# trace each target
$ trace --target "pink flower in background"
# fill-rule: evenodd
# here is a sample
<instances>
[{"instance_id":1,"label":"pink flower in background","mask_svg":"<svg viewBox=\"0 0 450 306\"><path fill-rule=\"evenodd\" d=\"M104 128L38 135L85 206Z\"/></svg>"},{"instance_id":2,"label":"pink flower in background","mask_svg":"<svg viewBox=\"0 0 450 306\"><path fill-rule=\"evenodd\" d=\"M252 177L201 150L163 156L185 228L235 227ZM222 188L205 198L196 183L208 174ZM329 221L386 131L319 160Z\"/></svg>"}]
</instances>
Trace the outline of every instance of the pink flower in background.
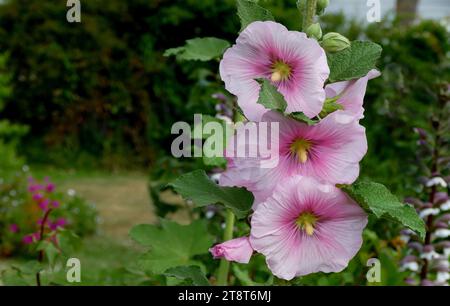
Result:
<instances>
[{"instance_id":1,"label":"pink flower in background","mask_svg":"<svg viewBox=\"0 0 450 306\"><path fill-rule=\"evenodd\" d=\"M52 183L48 183L45 188L46 192L51 193L55 190L55 185Z\"/></svg>"},{"instance_id":2,"label":"pink flower in background","mask_svg":"<svg viewBox=\"0 0 450 306\"><path fill-rule=\"evenodd\" d=\"M35 193L34 195L33 193L32 199L37 202L38 202L42 201L44 197L43 196L43 195L39 193Z\"/></svg>"},{"instance_id":3,"label":"pink flower in background","mask_svg":"<svg viewBox=\"0 0 450 306\"><path fill-rule=\"evenodd\" d=\"M363 118L363 114L364 110L363 106L363 102L366 91L368 81L379 76L380 76L380 72L374 69L365 76L359 79L328 84L325 88L327 98L332 98L338 96L340 97L336 102L342 105L345 112L349 113L353 115L359 119Z\"/></svg>"},{"instance_id":4,"label":"pink flower in background","mask_svg":"<svg viewBox=\"0 0 450 306\"><path fill-rule=\"evenodd\" d=\"M40 240L40 234L41 233L37 232L35 233L34 233L24 236L22 240L24 244L31 244Z\"/></svg>"},{"instance_id":5,"label":"pink flower in background","mask_svg":"<svg viewBox=\"0 0 450 306\"><path fill-rule=\"evenodd\" d=\"M302 112L309 117L313 117L320 113L325 99L324 83L329 74L329 70L325 53L316 40L308 38L304 33L289 30L281 24L269 21L263 22L257 21L249 25L239 36L235 45L226 51L220 64L220 71L221 77L225 84L226 89L238 97L238 103L247 118L252 121L259 121L267 110L261 105L257 103L259 96L260 86L255 79L263 78L270 79L287 101L286 113L297 112Z\"/></svg>"},{"instance_id":6,"label":"pink flower in background","mask_svg":"<svg viewBox=\"0 0 450 306\"><path fill-rule=\"evenodd\" d=\"M216 245L209 250L215 259L220 258L224 258L229 261L233 261L241 263L248 263L253 253L253 249L250 244L248 237L242 237L234 239Z\"/></svg>"},{"instance_id":7,"label":"pink flower in background","mask_svg":"<svg viewBox=\"0 0 450 306\"><path fill-rule=\"evenodd\" d=\"M49 208L50 200L48 199L43 199L38 203L40 204L38 204L41 209L45 211Z\"/></svg>"},{"instance_id":8,"label":"pink flower in background","mask_svg":"<svg viewBox=\"0 0 450 306\"><path fill-rule=\"evenodd\" d=\"M51 202L53 203L51 203L54 208L58 208L60 205L59 201L55 200L53 201Z\"/></svg>"},{"instance_id":9,"label":"pink flower in background","mask_svg":"<svg viewBox=\"0 0 450 306\"><path fill-rule=\"evenodd\" d=\"M49 228L53 231L57 230L58 228L62 228L67 224L67 220L64 218L58 218L55 222L51 222L49 226Z\"/></svg>"},{"instance_id":10,"label":"pink flower in background","mask_svg":"<svg viewBox=\"0 0 450 306\"><path fill-rule=\"evenodd\" d=\"M11 224L9 227L9 229L11 233L15 233L19 232L19 226L16 224Z\"/></svg>"},{"instance_id":11,"label":"pink flower in background","mask_svg":"<svg viewBox=\"0 0 450 306\"><path fill-rule=\"evenodd\" d=\"M28 192L33 193L35 193L44 189L44 187L42 185L38 184L30 184L28 188Z\"/></svg>"},{"instance_id":12,"label":"pink flower in background","mask_svg":"<svg viewBox=\"0 0 450 306\"><path fill-rule=\"evenodd\" d=\"M296 176L278 185L273 195L257 207L251 219L251 228L250 243L255 250L265 255L268 266L272 273L278 277L289 280L295 277L317 272L338 272L343 270L358 251L362 244L362 231L367 223L367 216L358 205L341 191L332 185L324 185L311 178Z\"/></svg>"},{"instance_id":13,"label":"pink flower in background","mask_svg":"<svg viewBox=\"0 0 450 306\"><path fill-rule=\"evenodd\" d=\"M24 244L27 244L28 245L33 243L34 242L33 237L33 235L28 235L24 236L22 240Z\"/></svg>"},{"instance_id":14,"label":"pink flower in background","mask_svg":"<svg viewBox=\"0 0 450 306\"><path fill-rule=\"evenodd\" d=\"M43 218L39 218L37 222L38 225L41 226L43 222ZM48 222L49 221L45 222L48 223Z\"/></svg>"},{"instance_id":15,"label":"pink flower in background","mask_svg":"<svg viewBox=\"0 0 450 306\"><path fill-rule=\"evenodd\" d=\"M229 145L224 155L229 159L228 168L220 177L219 184L223 186L236 186L245 187L255 195L254 207L271 195L277 184L284 179L296 175L305 175L332 184L352 184L359 175L359 163L367 151L367 142L364 129L353 116L342 111L337 111L327 116L317 124L313 126L285 117L275 111L269 111L262 117L263 121L272 122L279 122L278 155L268 160L260 156L254 157L237 156L239 152L245 152L245 149L257 151L258 141L237 141L237 145L231 150ZM245 133L237 133L238 136L232 137L230 141L237 137L245 137ZM266 166L276 159L278 161L270 168Z\"/></svg>"}]
</instances>

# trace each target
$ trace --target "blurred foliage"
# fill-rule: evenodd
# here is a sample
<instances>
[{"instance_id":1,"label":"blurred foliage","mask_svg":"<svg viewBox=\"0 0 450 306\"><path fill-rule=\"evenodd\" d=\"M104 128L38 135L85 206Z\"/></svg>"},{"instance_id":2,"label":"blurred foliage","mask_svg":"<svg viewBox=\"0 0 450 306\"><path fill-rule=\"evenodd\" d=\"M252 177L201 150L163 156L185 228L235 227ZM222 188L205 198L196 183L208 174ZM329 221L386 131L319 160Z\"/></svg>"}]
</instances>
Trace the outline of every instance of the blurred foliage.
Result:
<instances>
[{"instance_id":1,"label":"blurred foliage","mask_svg":"<svg viewBox=\"0 0 450 306\"><path fill-rule=\"evenodd\" d=\"M23 152L27 154L31 162L56 163L62 166L77 163L87 167L102 166L113 168L148 164L168 152L172 138L170 128L174 121L191 121L194 112L213 113L211 94L220 89L220 82L215 73L218 66L214 63L186 63L179 65L171 59L163 57L163 53L167 48L183 45L186 39L196 36L215 36L233 41L239 26L233 0L218 1L212 0L172 0L88 1L82 4L82 23L67 23L66 18L66 1L43 0L39 1L13 0L0 6L0 50L7 50L11 56L7 66L12 75L12 95L6 102L5 116L14 122L28 123L33 131L24 141ZM301 24L292 24L296 12L295 1L270 1L264 2L281 21L298 29Z\"/></svg>"},{"instance_id":2,"label":"blurred foliage","mask_svg":"<svg viewBox=\"0 0 450 306\"><path fill-rule=\"evenodd\" d=\"M20 138L28 132L28 128L24 125L12 124L8 120L2 119L3 116L2 111L4 107L5 101L11 94L11 77L7 70L6 63L8 55L4 54L0 54L0 177L6 175L6 173L22 165L23 160L17 156L17 148Z\"/></svg>"},{"instance_id":3,"label":"blurred foliage","mask_svg":"<svg viewBox=\"0 0 450 306\"><path fill-rule=\"evenodd\" d=\"M409 190L417 186L417 166L415 162L416 136L412 129L419 127L427 129L431 127L433 113L440 112L438 104L439 84L450 81L450 69L448 55L450 51L450 38L445 26L435 21L425 21L408 28L403 28L394 23L386 21L380 24L368 26L367 35L371 40L380 43L383 47L383 56L379 66L382 72L382 76L370 82L365 102L366 118L363 123L367 128L367 134L369 141L369 148L368 157L364 160L362 165L363 175L386 184L398 195L403 197L407 195Z\"/></svg>"}]
</instances>

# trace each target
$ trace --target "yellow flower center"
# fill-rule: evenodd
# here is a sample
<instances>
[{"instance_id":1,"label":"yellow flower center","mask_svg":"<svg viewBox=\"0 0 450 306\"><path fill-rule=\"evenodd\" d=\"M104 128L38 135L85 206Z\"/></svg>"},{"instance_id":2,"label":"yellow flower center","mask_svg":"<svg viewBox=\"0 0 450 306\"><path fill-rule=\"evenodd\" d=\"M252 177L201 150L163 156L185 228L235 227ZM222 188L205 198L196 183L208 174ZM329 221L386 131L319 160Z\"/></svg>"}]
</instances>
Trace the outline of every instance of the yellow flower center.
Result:
<instances>
[{"instance_id":1,"label":"yellow flower center","mask_svg":"<svg viewBox=\"0 0 450 306\"><path fill-rule=\"evenodd\" d=\"M308 154L311 147L311 142L307 140L303 139L296 139L291 145L290 149L292 153L296 155L298 159L301 163L305 163L308 159Z\"/></svg>"},{"instance_id":2,"label":"yellow flower center","mask_svg":"<svg viewBox=\"0 0 450 306\"><path fill-rule=\"evenodd\" d=\"M279 82L283 80L285 80L289 78L291 74L291 67L287 64L281 61L276 61L272 66L272 70L271 81L275 82Z\"/></svg>"},{"instance_id":3,"label":"yellow flower center","mask_svg":"<svg viewBox=\"0 0 450 306\"><path fill-rule=\"evenodd\" d=\"M313 214L309 212L307 212L300 214L300 215L296 220L296 224L301 230L305 231L307 235L312 236L314 233L315 228L314 230L315 222L316 224L318 218Z\"/></svg>"}]
</instances>

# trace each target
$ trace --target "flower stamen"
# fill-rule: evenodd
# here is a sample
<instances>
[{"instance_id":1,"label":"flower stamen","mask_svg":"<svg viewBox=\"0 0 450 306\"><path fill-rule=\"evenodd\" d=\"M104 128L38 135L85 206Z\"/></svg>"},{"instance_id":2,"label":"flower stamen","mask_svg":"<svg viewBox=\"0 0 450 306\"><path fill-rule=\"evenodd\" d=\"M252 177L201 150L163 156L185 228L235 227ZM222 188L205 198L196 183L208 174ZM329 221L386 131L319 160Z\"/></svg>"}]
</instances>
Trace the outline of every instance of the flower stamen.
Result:
<instances>
[{"instance_id":1,"label":"flower stamen","mask_svg":"<svg viewBox=\"0 0 450 306\"><path fill-rule=\"evenodd\" d=\"M311 147L311 142L307 140L303 139L297 139L292 143L290 148L292 153L296 155L298 159L301 163L305 163L308 159L308 154Z\"/></svg>"},{"instance_id":2,"label":"flower stamen","mask_svg":"<svg viewBox=\"0 0 450 306\"><path fill-rule=\"evenodd\" d=\"M278 82L283 81L289 79L292 70L290 66L287 64L281 61L276 61L272 66L272 70L271 81L274 82Z\"/></svg>"},{"instance_id":3,"label":"flower stamen","mask_svg":"<svg viewBox=\"0 0 450 306\"><path fill-rule=\"evenodd\" d=\"M296 220L296 224L299 228L300 229L305 231L308 236L312 236L314 234L315 228L314 229L315 223L316 223L318 218L313 214L309 212L307 212L300 214L300 215Z\"/></svg>"}]
</instances>

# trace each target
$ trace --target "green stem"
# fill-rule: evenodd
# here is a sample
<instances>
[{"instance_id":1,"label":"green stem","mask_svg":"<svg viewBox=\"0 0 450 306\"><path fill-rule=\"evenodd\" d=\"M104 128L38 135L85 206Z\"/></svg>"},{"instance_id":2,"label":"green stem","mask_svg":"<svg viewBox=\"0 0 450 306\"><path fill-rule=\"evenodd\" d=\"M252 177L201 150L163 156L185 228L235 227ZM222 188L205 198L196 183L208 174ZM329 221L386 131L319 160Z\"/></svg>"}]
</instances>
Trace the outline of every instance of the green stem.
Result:
<instances>
[{"instance_id":1,"label":"green stem","mask_svg":"<svg viewBox=\"0 0 450 306\"><path fill-rule=\"evenodd\" d=\"M317 0L306 0L306 5L304 9L303 18L303 24L302 26L303 32L306 32L307 28L313 23L316 12Z\"/></svg>"},{"instance_id":2,"label":"green stem","mask_svg":"<svg viewBox=\"0 0 450 306\"><path fill-rule=\"evenodd\" d=\"M217 285L222 286L226 286L227 284L228 276L229 272L230 262L223 258L222 258L220 262L219 271L218 269ZM233 236L233 232L235 217L233 213L230 209L227 209L226 213L225 226L224 236L223 237L224 241L232 240Z\"/></svg>"}]
</instances>

